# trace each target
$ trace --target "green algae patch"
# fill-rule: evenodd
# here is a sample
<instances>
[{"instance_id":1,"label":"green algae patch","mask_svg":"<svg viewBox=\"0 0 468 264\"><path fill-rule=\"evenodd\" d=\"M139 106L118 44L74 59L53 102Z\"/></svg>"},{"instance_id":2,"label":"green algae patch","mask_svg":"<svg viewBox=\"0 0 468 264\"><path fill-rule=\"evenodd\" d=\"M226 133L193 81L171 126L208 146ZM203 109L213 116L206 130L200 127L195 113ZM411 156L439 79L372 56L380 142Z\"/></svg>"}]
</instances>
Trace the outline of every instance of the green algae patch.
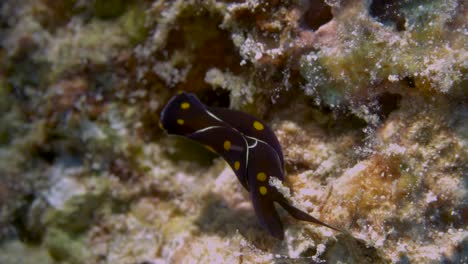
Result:
<instances>
[{"instance_id":1,"label":"green algae patch","mask_svg":"<svg viewBox=\"0 0 468 264\"><path fill-rule=\"evenodd\" d=\"M127 35L133 45L143 42L146 38L148 34L148 31L145 25L147 18L146 13L143 6L134 5L122 16L121 21L123 30Z\"/></svg>"},{"instance_id":2,"label":"green algae patch","mask_svg":"<svg viewBox=\"0 0 468 264\"><path fill-rule=\"evenodd\" d=\"M10 94L12 89L7 83L0 80L0 111L2 114L0 117L0 145L3 145L9 143L13 137L12 134L17 128L15 130L15 124L20 117L20 113L17 111L15 111L15 107L13 106Z\"/></svg>"},{"instance_id":3,"label":"green algae patch","mask_svg":"<svg viewBox=\"0 0 468 264\"><path fill-rule=\"evenodd\" d=\"M12 104L12 101L10 95L12 91L12 90L11 86L6 83L5 80L4 80L0 78L0 112L5 113L9 110Z\"/></svg>"},{"instance_id":4,"label":"green algae patch","mask_svg":"<svg viewBox=\"0 0 468 264\"><path fill-rule=\"evenodd\" d=\"M69 234L59 229L53 228L49 228L46 234L44 243L50 254L56 261L72 263L74 264L85 263L90 256L90 252L86 248L86 244L77 237L73 237Z\"/></svg>"},{"instance_id":5,"label":"green algae patch","mask_svg":"<svg viewBox=\"0 0 468 264\"><path fill-rule=\"evenodd\" d=\"M93 2L93 6L92 6L96 16L103 19L111 19L119 16L122 15L126 8L129 2L133 2L132 1L122 0L94 0Z\"/></svg>"},{"instance_id":6,"label":"green algae patch","mask_svg":"<svg viewBox=\"0 0 468 264\"><path fill-rule=\"evenodd\" d=\"M56 263L53 258L49 255L48 251L41 247L28 245L19 241L18 239L14 241L8 241L0 243L0 263L5 264L15 264L19 263L24 264L35 264L39 263L44 264L51 264Z\"/></svg>"},{"instance_id":7,"label":"green algae patch","mask_svg":"<svg viewBox=\"0 0 468 264\"><path fill-rule=\"evenodd\" d=\"M93 186L87 186L93 190L89 190L82 194L78 194L69 198L68 200L64 202L62 208L51 208L47 215L47 225L50 226L57 227L67 232L77 234L86 231L92 224L94 220L94 217L97 213L102 208L105 203L108 192L107 180L103 179L95 179L97 180L87 182Z\"/></svg>"}]
</instances>

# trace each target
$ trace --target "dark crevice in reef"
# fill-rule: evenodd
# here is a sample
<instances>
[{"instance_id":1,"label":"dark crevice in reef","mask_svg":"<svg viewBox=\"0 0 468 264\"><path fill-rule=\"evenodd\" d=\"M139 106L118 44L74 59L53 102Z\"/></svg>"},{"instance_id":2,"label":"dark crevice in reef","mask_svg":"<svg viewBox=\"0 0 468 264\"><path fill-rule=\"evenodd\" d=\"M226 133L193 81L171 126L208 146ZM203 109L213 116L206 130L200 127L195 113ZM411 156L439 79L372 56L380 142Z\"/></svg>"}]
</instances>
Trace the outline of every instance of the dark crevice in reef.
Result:
<instances>
[{"instance_id":1,"label":"dark crevice in reef","mask_svg":"<svg viewBox=\"0 0 468 264\"><path fill-rule=\"evenodd\" d=\"M168 43L165 49L167 51L162 57L170 58L178 52L187 52L195 56L192 58L188 58L185 62L181 61L176 67L185 68L189 67L190 69L186 76L185 81L178 83L175 88L179 90L195 92L203 90L208 88L204 79L207 71L212 68L216 68L222 71L228 71L232 73L237 74L241 72L240 63L241 59L231 38L228 32L220 30L219 26L224 19L219 14L215 14L203 10L194 14L188 11L184 12L178 23L185 26L172 30L169 34Z\"/></svg>"},{"instance_id":2,"label":"dark crevice in reef","mask_svg":"<svg viewBox=\"0 0 468 264\"><path fill-rule=\"evenodd\" d=\"M446 232L452 228L459 229L464 228L465 224L465 220L468 213L468 206L455 206L448 201L438 201L430 204L426 209L424 213L425 224L430 226L432 229L436 229L442 232ZM443 203L448 204L443 206Z\"/></svg>"},{"instance_id":3,"label":"dark crevice in reef","mask_svg":"<svg viewBox=\"0 0 468 264\"><path fill-rule=\"evenodd\" d=\"M4 1L0 1L0 30L2 29L6 29L10 26L7 20L6 13L7 13L5 9L5 3ZM4 32L0 32L3 36Z\"/></svg>"},{"instance_id":4,"label":"dark crevice in reef","mask_svg":"<svg viewBox=\"0 0 468 264\"><path fill-rule=\"evenodd\" d=\"M333 108L325 104L318 105L314 97L305 96L305 101L306 105L309 109L304 116L310 121L320 126L328 135L332 137L334 136L338 137L341 135L353 132L363 135L363 129L368 126L365 120L352 113L348 108L343 106L339 107Z\"/></svg>"},{"instance_id":5,"label":"dark crevice in reef","mask_svg":"<svg viewBox=\"0 0 468 264\"><path fill-rule=\"evenodd\" d=\"M381 251L374 247L368 245L364 240L358 239L346 234L339 234L336 240L329 242L324 253L325 259L331 263L335 263L342 259L346 259L348 263L360 263L364 264L371 263L390 263L389 259L385 259Z\"/></svg>"},{"instance_id":6,"label":"dark crevice in reef","mask_svg":"<svg viewBox=\"0 0 468 264\"><path fill-rule=\"evenodd\" d=\"M409 76L407 76L403 78L403 80L407 86L411 88L415 88L416 87L414 78Z\"/></svg>"},{"instance_id":7,"label":"dark crevice in reef","mask_svg":"<svg viewBox=\"0 0 468 264\"><path fill-rule=\"evenodd\" d=\"M333 16L331 11L331 7L327 4L326 4L324 0L310 0L306 11L303 16L302 21L303 27L310 28L315 31L316 30L333 19Z\"/></svg>"},{"instance_id":8,"label":"dark crevice in reef","mask_svg":"<svg viewBox=\"0 0 468 264\"><path fill-rule=\"evenodd\" d=\"M402 98L403 97L399 94L389 93L382 93L378 98L378 102L380 106L379 117L380 115L381 120L385 120L389 115L390 113L399 108L400 102Z\"/></svg>"},{"instance_id":9,"label":"dark crevice in reef","mask_svg":"<svg viewBox=\"0 0 468 264\"><path fill-rule=\"evenodd\" d=\"M47 30L53 32L69 23L72 18L81 17L85 22L89 22L91 19L96 18L105 20L116 19L127 11L130 5L134 4L138 0L97 0L87 1L87 3L80 3L86 1L70 0L63 0L59 1L53 0L36 0L38 6L32 10L34 10L33 15L42 26Z\"/></svg>"},{"instance_id":10,"label":"dark crevice in reef","mask_svg":"<svg viewBox=\"0 0 468 264\"><path fill-rule=\"evenodd\" d=\"M363 134L363 129L368 125L365 120L351 113L338 113L332 112L332 122L330 122L326 128L328 133L331 135L339 136L340 134L347 133L350 131L354 131L360 134Z\"/></svg>"},{"instance_id":11,"label":"dark crevice in reef","mask_svg":"<svg viewBox=\"0 0 468 264\"><path fill-rule=\"evenodd\" d=\"M403 31L406 29L405 26L406 20L401 10L404 5L406 1L396 0L373 0L370 5L369 10L370 15L378 21L384 24L394 25L397 31Z\"/></svg>"},{"instance_id":12,"label":"dark crevice in reef","mask_svg":"<svg viewBox=\"0 0 468 264\"><path fill-rule=\"evenodd\" d=\"M230 104L230 91L221 89L213 90L209 89L211 90L205 90L198 94L199 99L203 102L208 106L221 107L225 108L229 108Z\"/></svg>"},{"instance_id":13,"label":"dark crevice in reef","mask_svg":"<svg viewBox=\"0 0 468 264\"><path fill-rule=\"evenodd\" d=\"M256 222L255 216L253 210L233 208L231 208L223 198L217 194L209 193L202 199L206 202L199 217L195 222L201 232L209 234L216 234L225 237L229 237L234 236L238 232L242 234L252 233L252 227L261 232L262 228L254 226Z\"/></svg>"},{"instance_id":14,"label":"dark crevice in reef","mask_svg":"<svg viewBox=\"0 0 468 264\"><path fill-rule=\"evenodd\" d=\"M14 214L14 218L12 222L13 226L14 226L18 236L21 241L32 244L37 244L41 242L43 233L42 235L43 230L33 230L30 227L29 220L27 219L28 213L33 202L35 198L34 194L29 194L24 197L25 204L20 207L16 210Z\"/></svg>"},{"instance_id":15,"label":"dark crevice in reef","mask_svg":"<svg viewBox=\"0 0 468 264\"><path fill-rule=\"evenodd\" d=\"M205 81L206 73L211 69L217 69L222 72L228 72L239 76L244 70L240 67L241 58L234 44L228 31L222 30L219 26L223 21L223 17L218 13L206 9L202 6L198 8L188 6L186 10L181 12L176 22L179 26L170 28L165 46L159 49L155 53L150 61L140 62L140 64L148 64L148 68L153 68L154 61L167 63L170 72L180 74L181 78L175 78L170 83L158 73L150 70L145 73L144 82L134 81L139 85L150 91L158 89L153 98L163 102L158 109L150 109L142 114L143 131L158 131L152 135L145 134L145 140L157 140L161 135L158 130L159 114L166 102L179 91L195 93L201 101L210 106L229 107L229 92L221 89L214 91ZM150 101L148 96L142 104L146 104ZM168 86L172 89L164 88Z\"/></svg>"},{"instance_id":16,"label":"dark crevice in reef","mask_svg":"<svg viewBox=\"0 0 468 264\"><path fill-rule=\"evenodd\" d=\"M94 0L92 8L93 6L94 15L102 19L110 19L115 18L119 16L124 13L128 5L134 1L122 0Z\"/></svg>"}]
</instances>

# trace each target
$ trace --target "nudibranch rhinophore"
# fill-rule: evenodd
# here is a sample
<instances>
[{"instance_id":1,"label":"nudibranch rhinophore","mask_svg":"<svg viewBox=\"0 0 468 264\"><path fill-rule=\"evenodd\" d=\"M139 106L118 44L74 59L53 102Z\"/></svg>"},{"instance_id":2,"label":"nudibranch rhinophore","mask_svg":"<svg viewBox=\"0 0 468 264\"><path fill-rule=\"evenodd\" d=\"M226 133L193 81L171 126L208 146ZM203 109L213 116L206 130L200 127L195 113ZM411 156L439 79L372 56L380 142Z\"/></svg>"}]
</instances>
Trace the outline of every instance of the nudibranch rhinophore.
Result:
<instances>
[{"instance_id":1,"label":"nudibranch rhinophore","mask_svg":"<svg viewBox=\"0 0 468 264\"><path fill-rule=\"evenodd\" d=\"M278 203L290 214L297 219L322 225L337 231L341 230L324 223L290 204L284 196L273 186L269 184L270 177L275 177L284 182L284 161L281 146L273 131L262 121L246 113L225 108L209 107L202 104L194 94L182 92L170 99L164 108L160 118L162 127L169 133L187 137L204 145L209 149L221 155L230 165L242 185L250 194L254 209L261 225L268 230L271 235L279 239L285 238L282 224L274 206L274 202Z\"/></svg>"}]
</instances>

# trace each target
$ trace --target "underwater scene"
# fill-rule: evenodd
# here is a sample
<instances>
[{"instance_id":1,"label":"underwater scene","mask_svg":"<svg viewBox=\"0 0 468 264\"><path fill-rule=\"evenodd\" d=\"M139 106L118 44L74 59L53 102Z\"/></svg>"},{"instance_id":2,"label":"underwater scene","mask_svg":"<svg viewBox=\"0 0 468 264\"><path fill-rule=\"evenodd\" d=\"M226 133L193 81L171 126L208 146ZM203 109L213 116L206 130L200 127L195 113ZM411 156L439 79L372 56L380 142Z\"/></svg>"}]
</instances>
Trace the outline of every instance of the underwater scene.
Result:
<instances>
[{"instance_id":1,"label":"underwater scene","mask_svg":"<svg viewBox=\"0 0 468 264\"><path fill-rule=\"evenodd\" d=\"M401 263L468 263L468 3L461 0L43 0L0 0L0 264L83 264L300 263Z\"/></svg>"}]
</instances>

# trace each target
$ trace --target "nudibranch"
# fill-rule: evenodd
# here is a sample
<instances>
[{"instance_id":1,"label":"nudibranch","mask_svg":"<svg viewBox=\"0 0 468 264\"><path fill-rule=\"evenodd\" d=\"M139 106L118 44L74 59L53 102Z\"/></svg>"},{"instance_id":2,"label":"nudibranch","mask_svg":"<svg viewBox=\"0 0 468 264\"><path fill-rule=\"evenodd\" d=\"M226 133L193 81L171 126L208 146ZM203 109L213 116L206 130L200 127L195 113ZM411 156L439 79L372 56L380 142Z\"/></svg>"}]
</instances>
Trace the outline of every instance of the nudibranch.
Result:
<instances>
[{"instance_id":1,"label":"nudibranch","mask_svg":"<svg viewBox=\"0 0 468 264\"><path fill-rule=\"evenodd\" d=\"M162 127L169 133L187 137L204 145L209 149L219 154L227 161L242 185L250 194L254 209L261 225L273 236L282 240L284 236L283 227L278 214L274 206L274 202L278 203L291 215L297 219L325 226L337 231L341 230L324 223L290 204L284 196L273 186L269 184L270 177L274 177L284 182L284 161L281 146L273 131L262 121L244 112L224 108L210 107L203 105L194 94L182 92L170 99L162 111L160 119Z\"/></svg>"}]
</instances>

